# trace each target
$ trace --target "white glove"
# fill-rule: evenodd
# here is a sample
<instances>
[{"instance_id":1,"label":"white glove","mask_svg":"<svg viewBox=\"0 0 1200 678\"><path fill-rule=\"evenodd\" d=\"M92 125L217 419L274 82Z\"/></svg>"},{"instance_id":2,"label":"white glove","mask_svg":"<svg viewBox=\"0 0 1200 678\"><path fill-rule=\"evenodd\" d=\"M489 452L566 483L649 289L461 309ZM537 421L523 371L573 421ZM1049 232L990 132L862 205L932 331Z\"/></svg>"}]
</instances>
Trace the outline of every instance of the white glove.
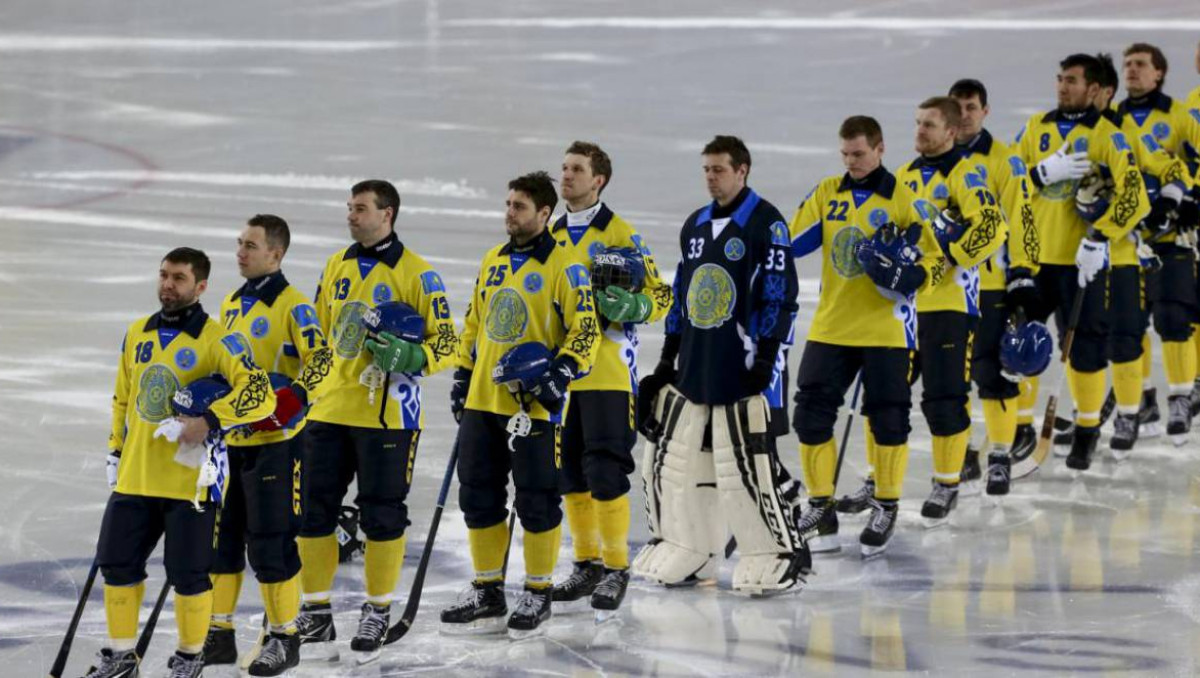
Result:
<instances>
[{"instance_id":1,"label":"white glove","mask_svg":"<svg viewBox=\"0 0 1200 678\"><path fill-rule=\"evenodd\" d=\"M109 452L106 458L106 477L110 489L115 489L118 479L118 474L120 459L120 451Z\"/></svg>"},{"instance_id":2,"label":"white glove","mask_svg":"<svg viewBox=\"0 0 1200 678\"><path fill-rule=\"evenodd\" d=\"M183 429L183 424L177 417L171 417L161 421L155 430L153 437L156 438L162 437L166 438L168 442L174 443L178 441Z\"/></svg>"},{"instance_id":3,"label":"white glove","mask_svg":"<svg viewBox=\"0 0 1200 678\"><path fill-rule=\"evenodd\" d=\"M1035 170L1037 172L1043 186L1047 186L1064 181L1081 179L1092 168L1086 152L1078 152L1068 153L1070 142L1065 142L1059 150L1036 165Z\"/></svg>"},{"instance_id":4,"label":"white glove","mask_svg":"<svg viewBox=\"0 0 1200 678\"><path fill-rule=\"evenodd\" d=\"M1102 270L1107 268L1109 260L1109 250L1107 241L1097 241L1086 237L1081 240L1076 256L1076 265L1078 269L1078 283L1081 288L1086 287L1096 276Z\"/></svg>"}]
</instances>

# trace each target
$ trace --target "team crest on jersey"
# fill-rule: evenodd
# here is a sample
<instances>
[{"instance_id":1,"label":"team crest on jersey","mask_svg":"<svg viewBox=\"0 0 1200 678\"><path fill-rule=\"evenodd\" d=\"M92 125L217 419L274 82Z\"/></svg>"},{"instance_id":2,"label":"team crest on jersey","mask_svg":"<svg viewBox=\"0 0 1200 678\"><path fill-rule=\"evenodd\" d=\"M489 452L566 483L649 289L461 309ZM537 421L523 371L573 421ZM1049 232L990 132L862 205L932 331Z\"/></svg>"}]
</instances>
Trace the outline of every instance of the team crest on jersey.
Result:
<instances>
[{"instance_id":1,"label":"team crest on jersey","mask_svg":"<svg viewBox=\"0 0 1200 678\"><path fill-rule=\"evenodd\" d=\"M922 198L914 201L913 204L920 217L924 220L933 220L941 211L931 202Z\"/></svg>"},{"instance_id":2,"label":"team crest on jersey","mask_svg":"<svg viewBox=\"0 0 1200 678\"><path fill-rule=\"evenodd\" d=\"M432 294L436 292L445 292L445 287L443 282L438 273L434 271L428 271L421 274L420 278L422 283L423 291L426 295Z\"/></svg>"},{"instance_id":3,"label":"team crest on jersey","mask_svg":"<svg viewBox=\"0 0 1200 678\"><path fill-rule=\"evenodd\" d=\"M773 245L777 245L786 246L790 245L790 238L787 226L783 221L777 221L771 224L770 229Z\"/></svg>"},{"instance_id":4,"label":"team crest on jersey","mask_svg":"<svg viewBox=\"0 0 1200 678\"><path fill-rule=\"evenodd\" d=\"M196 365L197 357L193 349L185 347L178 350L175 355L175 363L180 369L186 371L190 370Z\"/></svg>"},{"instance_id":5,"label":"team crest on jersey","mask_svg":"<svg viewBox=\"0 0 1200 678\"><path fill-rule=\"evenodd\" d=\"M538 272L531 272L523 279L523 286L526 291L531 294L535 294L541 290L543 286L543 278Z\"/></svg>"},{"instance_id":6,"label":"team crest on jersey","mask_svg":"<svg viewBox=\"0 0 1200 678\"><path fill-rule=\"evenodd\" d=\"M235 357L243 353L248 352L248 342L242 334L236 332L226 335L221 339L221 343L230 354Z\"/></svg>"},{"instance_id":7,"label":"team crest on jersey","mask_svg":"<svg viewBox=\"0 0 1200 678\"><path fill-rule=\"evenodd\" d=\"M150 423L158 423L171 416L173 412L171 405L171 400L180 385L177 376L168 368L159 364L155 364L148 367L140 376L136 406L139 417Z\"/></svg>"},{"instance_id":8,"label":"team crest on jersey","mask_svg":"<svg viewBox=\"0 0 1200 678\"><path fill-rule=\"evenodd\" d=\"M251 333L253 337L261 339L268 334L270 327L269 320L265 317L259 317L251 324Z\"/></svg>"},{"instance_id":9,"label":"team crest on jersey","mask_svg":"<svg viewBox=\"0 0 1200 678\"><path fill-rule=\"evenodd\" d=\"M595 241L589 245L588 250L588 254L589 258L594 258L599 254L603 253L605 246L603 242L599 241Z\"/></svg>"},{"instance_id":10,"label":"team crest on jersey","mask_svg":"<svg viewBox=\"0 0 1200 678\"><path fill-rule=\"evenodd\" d=\"M337 355L345 359L354 359L360 354L365 336L365 328L360 321L369 309L365 303L353 300L342 307L332 329L332 340L334 349Z\"/></svg>"},{"instance_id":11,"label":"team crest on jersey","mask_svg":"<svg viewBox=\"0 0 1200 678\"><path fill-rule=\"evenodd\" d=\"M1075 193L1079 184L1079 180L1067 180L1047 185L1042 188L1039 194L1042 198L1052 201L1059 202L1070 200L1074 200Z\"/></svg>"},{"instance_id":12,"label":"team crest on jersey","mask_svg":"<svg viewBox=\"0 0 1200 678\"><path fill-rule=\"evenodd\" d=\"M1025 164L1018 156L1009 156L1008 161L1010 165L1012 175L1015 177L1024 176L1027 174L1027 169Z\"/></svg>"},{"instance_id":13,"label":"team crest on jersey","mask_svg":"<svg viewBox=\"0 0 1200 678\"><path fill-rule=\"evenodd\" d=\"M302 328L305 327L318 324L318 318L314 307L307 304L301 304L294 307L291 313L298 326Z\"/></svg>"},{"instance_id":14,"label":"team crest on jersey","mask_svg":"<svg viewBox=\"0 0 1200 678\"><path fill-rule=\"evenodd\" d=\"M1171 134L1171 129L1168 123L1161 121L1154 124L1152 130L1154 136L1160 140L1166 139Z\"/></svg>"},{"instance_id":15,"label":"team crest on jersey","mask_svg":"<svg viewBox=\"0 0 1200 678\"><path fill-rule=\"evenodd\" d=\"M836 272L841 276L848 279L856 277L862 274L863 270L855 254L857 244L865 239L865 233L856 226L849 226L838 231L833 240L833 246L830 253L830 258ZM884 210L875 210L879 213Z\"/></svg>"},{"instance_id":16,"label":"team crest on jersey","mask_svg":"<svg viewBox=\"0 0 1200 678\"><path fill-rule=\"evenodd\" d=\"M573 264L566 269L566 273L570 285L572 289L576 289L582 286L586 286L590 285L590 277L586 268L579 264ZM592 255L593 260L599 254L603 252L604 247L601 245L600 250Z\"/></svg>"},{"instance_id":17,"label":"team crest on jersey","mask_svg":"<svg viewBox=\"0 0 1200 678\"><path fill-rule=\"evenodd\" d=\"M1076 138L1074 142L1074 151L1078 153L1087 152L1088 148L1088 140L1086 136L1081 136Z\"/></svg>"},{"instance_id":18,"label":"team crest on jersey","mask_svg":"<svg viewBox=\"0 0 1200 678\"><path fill-rule=\"evenodd\" d=\"M731 261L738 261L744 257L746 249L744 244L741 239L735 237L726 242L724 249L724 255Z\"/></svg>"},{"instance_id":19,"label":"team crest on jersey","mask_svg":"<svg viewBox=\"0 0 1200 678\"><path fill-rule=\"evenodd\" d=\"M944 184L938 184L933 191L933 198L940 200L945 200L949 198L949 192L948 187Z\"/></svg>"},{"instance_id":20,"label":"team crest on jersey","mask_svg":"<svg viewBox=\"0 0 1200 678\"><path fill-rule=\"evenodd\" d=\"M890 216L886 210L882 208L876 208L869 213L868 222L873 228L877 229L882 227L890 221Z\"/></svg>"},{"instance_id":21,"label":"team crest on jersey","mask_svg":"<svg viewBox=\"0 0 1200 678\"><path fill-rule=\"evenodd\" d=\"M510 288L502 288L493 295L488 307L485 325L487 336L496 343L512 343L519 340L524 336L528 321L529 314L524 300L518 292Z\"/></svg>"},{"instance_id":22,"label":"team crest on jersey","mask_svg":"<svg viewBox=\"0 0 1200 678\"><path fill-rule=\"evenodd\" d=\"M709 263L701 265L693 274L688 289L686 300L688 316L693 326L702 329L717 329L732 317L737 298L734 282L729 273L720 265Z\"/></svg>"},{"instance_id":23,"label":"team crest on jersey","mask_svg":"<svg viewBox=\"0 0 1200 678\"><path fill-rule=\"evenodd\" d=\"M389 286L384 283L379 283L374 287L372 295L373 301L375 305L386 303L392 299L392 292Z\"/></svg>"}]
</instances>

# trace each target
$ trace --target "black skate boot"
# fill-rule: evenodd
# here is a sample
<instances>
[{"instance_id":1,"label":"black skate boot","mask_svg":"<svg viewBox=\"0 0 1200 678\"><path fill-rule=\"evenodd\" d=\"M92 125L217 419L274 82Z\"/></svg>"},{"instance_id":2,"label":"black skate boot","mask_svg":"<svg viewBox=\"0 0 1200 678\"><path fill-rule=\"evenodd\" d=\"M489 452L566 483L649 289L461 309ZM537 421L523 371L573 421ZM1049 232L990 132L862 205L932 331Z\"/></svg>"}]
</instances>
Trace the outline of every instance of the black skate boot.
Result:
<instances>
[{"instance_id":1,"label":"black skate boot","mask_svg":"<svg viewBox=\"0 0 1200 678\"><path fill-rule=\"evenodd\" d=\"M861 553L863 558L869 558L883 553L886 549L894 531L898 516L898 500L882 500L872 499L871 506L872 512L866 526L860 536Z\"/></svg>"},{"instance_id":2,"label":"black skate boot","mask_svg":"<svg viewBox=\"0 0 1200 678\"><path fill-rule=\"evenodd\" d=\"M590 600L591 606L596 612L596 621L603 621L618 610L625 596L630 577L628 569L614 569L604 568L603 578L596 586Z\"/></svg>"},{"instance_id":3,"label":"black skate boot","mask_svg":"<svg viewBox=\"0 0 1200 678\"><path fill-rule=\"evenodd\" d=\"M864 481L864 485L853 493L845 495L838 499L835 506L836 513L858 514L872 507L870 504L875 492L875 483L872 478L868 478Z\"/></svg>"},{"instance_id":4,"label":"black skate boot","mask_svg":"<svg viewBox=\"0 0 1200 678\"><path fill-rule=\"evenodd\" d=\"M960 491L963 496L971 496L979 494L982 472L979 459L980 451L973 446L969 445L964 458L964 462L960 474Z\"/></svg>"},{"instance_id":5,"label":"black skate boot","mask_svg":"<svg viewBox=\"0 0 1200 678\"><path fill-rule=\"evenodd\" d=\"M280 676L290 669L297 666L300 661L300 638L298 633L292 634L271 632L267 637L258 656L248 667L248 673L252 676Z\"/></svg>"},{"instance_id":6,"label":"black skate boot","mask_svg":"<svg viewBox=\"0 0 1200 678\"><path fill-rule=\"evenodd\" d=\"M937 527L945 522L956 505L959 491L957 485L949 485L934 481L933 488L929 497L922 506L921 514L925 521L927 527Z\"/></svg>"},{"instance_id":7,"label":"black skate boot","mask_svg":"<svg viewBox=\"0 0 1200 678\"><path fill-rule=\"evenodd\" d=\"M1138 425L1138 437L1149 439L1162 436L1164 431L1160 410L1158 405L1156 387L1143 390L1140 406L1136 416Z\"/></svg>"},{"instance_id":8,"label":"black skate boot","mask_svg":"<svg viewBox=\"0 0 1200 678\"><path fill-rule=\"evenodd\" d=\"M560 603L565 603L577 601L591 595L603 577L605 570L601 562L597 561L576 561L571 575L559 585L554 585L553 602Z\"/></svg>"},{"instance_id":9,"label":"black skate boot","mask_svg":"<svg viewBox=\"0 0 1200 678\"><path fill-rule=\"evenodd\" d=\"M1074 410L1070 419L1060 417L1056 417L1054 428L1055 432L1052 439L1053 445L1053 455L1060 457L1065 457L1069 452L1070 448L1073 444L1075 433ZM1033 439L1034 445L1036 448L1036 433Z\"/></svg>"},{"instance_id":10,"label":"black skate boot","mask_svg":"<svg viewBox=\"0 0 1200 678\"><path fill-rule=\"evenodd\" d=\"M541 625L551 617L551 610L552 590L548 588L540 589L527 588L507 621L508 634L511 639L518 640L541 634L544 630Z\"/></svg>"},{"instance_id":11,"label":"black skate boot","mask_svg":"<svg viewBox=\"0 0 1200 678\"><path fill-rule=\"evenodd\" d=\"M992 449L988 456L988 461L986 494L990 496L1003 496L1008 494L1010 490L1011 468L1011 460L1009 454L1002 448Z\"/></svg>"},{"instance_id":12,"label":"black skate boot","mask_svg":"<svg viewBox=\"0 0 1200 678\"><path fill-rule=\"evenodd\" d=\"M1194 381L1192 390L1189 396L1191 413L1193 423L1196 419L1200 415L1200 377L1197 377Z\"/></svg>"},{"instance_id":13,"label":"black skate boot","mask_svg":"<svg viewBox=\"0 0 1200 678\"><path fill-rule=\"evenodd\" d=\"M1038 436L1032 424L1018 424L1015 435L1013 444L1010 451L1011 458L1014 463L1027 459L1036 451Z\"/></svg>"},{"instance_id":14,"label":"black skate boot","mask_svg":"<svg viewBox=\"0 0 1200 678\"><path fill-rule=\"evenodd\" d=\"M366 601L361 608L358 630L351 642L351 649L357 652L374 652L380 649L390 624L390 605L382 608Z\"/></svg>"},{"instance_id":15,"label":"black skate boot","mask_svg":"<svg viewBox=\"0 0 1200 678\"><path fill-rule=\"evenodd\" d=\"M138 667L139 661L135 651L131 650L116 652L108 648L103 648L99 654L99 662L90 668L83 678L138 678Z\"/></svg>"},{"instance_id":16,"label":"black skate boot","mask_svg":"<svg viewBox=\"0 0 1200 678\"><path fill-rule=\"evenodd\" d=\"M302 658L307 659L336 661L340 658L335 642L337 637L330 603L310 603L306 602L301 605L300 612L296 620Z\"/></svg>"},{"instance_id":17,"label":"black skate boot","mask_svg":"<svg viewBox=\"0 0 1200 678\"><path fill-rule=\"evenodd\" d=\"M1188 395L1170 395L1168 401L1168 419L1167 432L1173 444L1177 447L1185 445L1188 440L1192 422L1192 416L1190 408L1190 399Z\"/></svg>"},{"instance_id":18,"label":"black skate boot","mask_svg":"<svg viewBox=\"0 0 1200 678\"><path fill-rule=\"evenodd\" d=\"M834 500L830 498L810 498L808 510L803 512L797 526L800 534L806 539L809 550L813 553L824 553L840 551L841 547L838 537L839 525Z\"/></svg>"},{"instance_id":19,"label":"black skate boot","mask_svg":"<svg viewBox=\"0 0 1200 678\"><path fill-rule=\"evenodd\" d=\"M237 662L237 652L234 628L222 628L212 625L205 640L203 651L205 666L233 664Z\"/></svg>"},{"instance_id":20,"label":"black skate boot","mask_svg":"<svg viewBox=\"0 0 1200 678\"><path fill-rule=\"evenodd\" d=\"M1075 439L1066 461L1067 468L1080 471L1087 470L1090 466L1091 458L1099 441L1100 433L1099 427L1087 427L1077 426Z\"/></svg>"},{"instance_id":21,"label":"black skate boot","mask_svg":"<svg viewBox=\"0 0 1200 678\"><path fill-rule=\"evenodd\" d=\"M1114 460L1121 461L1128 457L1137 441L1139 436L1139 415L1118 413L1114 421L1114 431L1110 441L1110 449Z\"/></svg>"},{"instance_id":22,"label":"black skate boot","mask_svg":"<svg viewBox=\"0 0 1200 678\"><path fill-rule=\"evenodd\" d=\"M168 659L169 678L199 678L204 668L204 658L202 652L194 655L191 655L176 651L174 655Z\"/></svg>"},{"instance_id":23,"label":"black skate boot","mask_svg":"<svg viewBox=\"0 0 1200 678\"><path fill-rule=\"evenodd\" d=\"M469 593L459 602L441 612L441 632L449 634L474 634L497 633L502 631L507 609L505 594L502 582L477 582L473 581Z\"/></svg>"}]
</instances>

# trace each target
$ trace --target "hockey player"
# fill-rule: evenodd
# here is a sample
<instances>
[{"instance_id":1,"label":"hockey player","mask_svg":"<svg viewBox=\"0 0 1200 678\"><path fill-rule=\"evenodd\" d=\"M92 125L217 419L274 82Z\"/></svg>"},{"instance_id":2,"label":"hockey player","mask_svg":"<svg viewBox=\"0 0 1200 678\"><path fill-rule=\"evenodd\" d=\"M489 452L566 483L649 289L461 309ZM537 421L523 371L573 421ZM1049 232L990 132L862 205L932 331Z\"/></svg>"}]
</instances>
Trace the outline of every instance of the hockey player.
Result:
<instances>
[{"instance_id":1,"label":"hockey player","mask_svg":"<svg viewBox=\"0 0 1200 678\"><path fill-rule=\"evenodd\" d=\"M303 602L299 624L302 643L327 643L337 637L332 618L331 591L338 562L338 542L335 533L342 500L351 481L357 477L357 502L366 539L364 566L366 597L351 648L365 661L379 651L390 621L390 607L404 557L408 512L406 501L423 421L420 376L434 374L450 364L458 344L442 278L422 257L402 243L394 229L400 198L392 183L370 179L352 187L346 220L355 243L328 258L314 299L318 318L333 351L333 363L323 395L308 412L302 484L303 518L298 544L302 563ZM361 319L372 306L396 300L413 307L425 320L425 342L417 343L386 335L367 342ZM335 653L331 644L322 646L322 655Z\"/></svg>"},{"instance_id":2,"label":"hockey player","mask_svg":"<svg viewBox=\"0 0 1200 678\"><path fill-rule=\"evenodd\" d=\"M915 146L920 156L901 168L896 175L917 197L915 206L919 215L934 222L934 234L946 262L946 274L938 277L917 296L919 361L922 384L921 407L933 437L933 490L922 508L922 516L931 527L947 519L956 504L961 472L970 436L969 397L972 348L979 322L980 266L1003 246L1009 229L999 202L987 179L987 164L969 161L955 144L961 123L961 108L955 98L934 96L918 106Z\"/></svg>"},{"instance_id":3,"label":"hockey player","mask_svg":"<svg viewBox=\"0 0 1200 678\"><path fill-rule=\"evenodd\" d=\"M990 111L986 87L979 80L963 79L952 84L948 95L958 102L962 113L955 142L968 167L974 167L998 201L1009 227L1005 245L980 266L980 320L971 358L971 375L981 399L990 447L987 460L987 494L1003 495L1008 493L1013 456L1020 460L1032 454L1037 440L1032 425L1018 426L1019 379L1002 371L1000 360L1000 343L1009 319L1014 313L1026 317L1040 317L1040 305L1034 281L1038 269L1039 241L1030 203L1032 190L1025 165L1003 142L995 139L983 125ZM964 483L979 478L979 460L969 450L961 479Z\"/></svg>"},{"instance_id":4,"label":"hockey player","mask_svg":"<svg viewBox=\"0 0 1200 678\"><path fill-rule=\"evenodd\" d=\"M832 500L838 452L833 428L847 389L860 372L864 391L863 409L869 422L867 451L872 514L859 539L864 557L884 551L894 529L908 452L907 441L911 403L910 377L917 338L915 293L941 277L944 262L932 233L915 210L913 194L882 165L884 142L879 122L868 116L851 116L842 123L839 134L845 174L824 178L798 208L790 223L793 253L799 258L820 249L823 253L819 302L800 362L793 424L800 439L800 455L810 493L810 509L803 513L799 529L814 552L839 551L837 518ZM890 229L899 241L929 255L884 262L885 252L878 243ZM866 264L859 262L860 249Z\"/></svg>"},{"instance_id":5,"label":"hockey player","mask_svg":"<svg viewBox=\"0 0 1200 678\"><path fill-rule=\"evenodd\" d=\"M198 300L206 289L211 262L203 252L182 246L167 253L159 267L158 295L162 310L129 325L124 338L113 400L113 415L106 468L111 494L104 513L96 556L105 581L105 602L109 641L86 678L127 678L137 675L140 659L135 652L140 608L144 594L147 560L162 536L166 538L164 561L168 578L175 588L175 612L180 644L169 663L174 677L196 678L204 667L203 650L213 603L212 585L209 575L214 556L214 530L219 507L206 501L194 509L200 465L191 450L213 432L255 422L271 414L276 405L267 374L255 365L243 338L226 332L204 310ZM233 387L229 395L213 404L203 417L183 417L177 444L155 434L158 426L172 417L172 396L181 386L218 373Z\"/></svg>"},{"instance_id":6,"label":"hockey player","mask_svg":"<svg viewBox=\"0 0 1200 678\"><path fill-rule=\"evenodd\" d=\"M1105 395L1105 368L1107 364L1109 324L1106 296L1111 243L1124 239L1148 211L1144 186L1127 138L1092 106L1101 80L1101 65L1094 56L1076 53L1061 61L1057 87L1058 109L1031 117L1018 136L1016 150L1028 167L1037 191L1031 203L1041 239L1041 268L1037 277L1038 290L1047 307L1055 311L1060 341L1064 336L1075 295L1082 292L1084 299L1069 358L1068 383L1077 409L1075 435L1066 465L1077 470L1087 469L1099 438L1099 414ZM1114 182L1113 199L1107 209L1090 224L1077 213L1075 195L1079 182L1094 166Z\"/></svg>"},{"instance_id":7,"label":"hockey player","mask_svg":"<svg viewBox=\"0 0 1200 678\"><path fill-rule=\"evenodd\" d=\"M442 629L449 633L502 630L507 609L502 575L509 542L506 497L510 471L515 489L514 507L524 529L525 591L506 624L512 637L536 634L550 616L553 588L552 576L560 546L562 512L560 507L558 425L571 381L595 367L601 339L588 272L571 249L558 246L547 224L558 199L551 178L544 172L533 172L509 181L506 218L507 243L492 248L483 258L466 317L457 356L458 364L451 393L451 409L459 421L458 448L459 501L464 513L474 571L470 596L441 612ZM543 355L511 362L510 350L519 355L538 348ZM508 377L519 376L520 388Z\"/></svg>"},{"instance_id":8,"label":"hockey player","mask_svg":"<svg viewBox=\"0 0 1200 678\"><path fill-rule=\"evenodd\" d=\"M300 560L295 541L300 519L300 453L297 435L303 428L302 410L319 395L319 387L330 371L332 356L310 300L287 281L280 267L291 240L287 221L275 215L261 214L250 218L238 239L237 264L245 283L226 297L220 310L225 329L237 335L247 346L254 362L289 382L275 389L276 411L270 417L228 437L230 480L221 514L216 557L212 577L214 589L213 619L205 645L205 666L236 663L234 615L248 557L260 586L270 628L258 657L248 666L251 676L276 676L299 663L299 639L295 622L300 607Z\"/></svg>"},{"instance_id":9,"label":"hockey player","mask_svg":"<svg viewBox=\"0 0 1200 678\"><path fill-rule=\"evenodd\" d=\"M643 472L652 539L634 560L635 573L667 585L690 584L715 577L728 522L742 555L733 573L733 588L754 594L772 593L804 582L812 560L793 520L793 508L782 498L774 433L770 430L768 403L763 394L777 377L781 346L789 337L796 313L798 284L786 224L778 210L746 185L752 159L744 143L734 136L717 136L702 149L703 167L711 202L689 216L679 234L682 257L674 279L674 299L668 318L662 356L654 374L642 381L653 407Z\"/></svg>"},{"instance_id":10,"label":"hockey player","mask_svg":"<svg viewBox=\"0 0 1200 678\"><path fill-rule=\"evenodd\" d=\"M641 290L632 292L616 285L593 290L601 331L598 354L591 372L570 383L570 404L564 416L561 444L561 488L574 550L574 570L568 579L554 588L553 602L571 602L588 596L596 610L617 610L624 596L628 580L628 535L630 522L629 475L635 468L632 451L636 438L633 397L637 382L638 324L654 322L664 317L671 305L671 287L661 280L651 252L633 227L601 201L601 194L611 181L612 167L608 154L595 144L576 140L565 152L559 189L567 210L553 225L552 232L559 245L573 254L575 262L591 269L594 258L623 247L642 262L645 274Z\"/></svg>"}]
</instances>

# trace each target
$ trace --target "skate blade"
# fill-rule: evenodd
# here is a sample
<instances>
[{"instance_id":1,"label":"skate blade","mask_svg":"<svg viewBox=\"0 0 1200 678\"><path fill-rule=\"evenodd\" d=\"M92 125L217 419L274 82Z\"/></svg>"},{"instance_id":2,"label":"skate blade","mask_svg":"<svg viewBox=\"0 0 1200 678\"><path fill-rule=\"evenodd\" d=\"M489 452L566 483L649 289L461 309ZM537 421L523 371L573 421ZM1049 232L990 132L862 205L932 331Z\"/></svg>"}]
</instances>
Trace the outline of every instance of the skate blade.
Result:
<instances>
[{"instance_id":1,"label":"skate blade","mask_svg":"<svg viewBox=\"0 0 1200 678\"><path fill-rule=\"evenodd\" d=\"M1054 444L1053 447L1052 452L1055 457L1059 457L1061 458L1069 456L1071 445L1062 445Z\"/></svg>"},{"instance_id":2,"label":"skate blade","mask_svg":"<svg viewBox=\"0 0 1200 678\"><path fill-rule=\"evenodd\" d=\"M1132 449L1128 450L1121 450L1110 448L1110 454L1113 461L1119 463L1124 461L1130 457L1132 453Z\"/></svg>"},{"instance_id":3,"label":"skate blade","mask_svg":"<svg viewBox=\"0 0 1200 678\"><path fill-rule=\"evenodd\" d=\"M981 494L981 482L978 480L960 482L959 491L960 497L965 496L975 496Z\"/></svg>"},{"instance_id":4,"label":"skate blade","mask_svg":"<svg viewBox=\"0 0 1200 678\"><path fill-rule=\"evenodd\" d=\"M1145 439L1161 437L1164 433L1164 428L1161 422L1140 424L1138 428L1138 437Z\"/></svg>"},{"instance_id":5,"label":"skate blade","mask_svg":"<svg viewBox=\"0 0 1200 678\"><path fill-rule=\"evenodd\" d=\"M619 619L619 608L614 610L607 610L593 609L595 625L601 625Z\"/></svg>"},{"instance_id":6,"label":"skate blade","mask_svg":"<svg viewBox=\"0 0 1200 678\"><path fill-rule=\"evenodd\" d=\"M949 515L939 518L934 518L923 516L921 518L923 527L927 530L932 530L947 526L949 525Z\"/></svg>"},{"instance_id":7,"label":"skate blade","mask_svg":"<svg viewBox=\"0 0 1200 678\"><path fill-rule=\"evenodd\" d=\"M478 620L464 624L440 622L439 632L445 635L460 636L494 635L504 633L506 629L506 616L498 616Z\"/></svg>"},{"instance_id":8,"label":"skate blade","mask_svg":"<svg viewBox=\"0 0 1200 678\"><path fill-rule=\"evenodd\" d=\"M535 629L517 629L507 628L507 634L509 639L515 641L519 641L538 637L546 634L544 623Z\"/></svg>"},{"instance_id":9,"label":"skate blade","mask_svg":"<svg viewBox=\"0 0 1200 678\"><path fill-rule=\"evenodd\" d=\"M554 614L559 614L574 615L586 612L591 609L589 597L582 597L571 601L553 601L552 603Z\"/></svg>"},{"instance_id":10,"label":"skate blade","mask_svg":"<svg viewBox=\"0 0 1200 678\"><path fill-rule=\"evenodd\" d=\"M363 666L375 662L381 657L383 650L382 645L381 647L370 651L354 651L356 666Z\"/></svg>"},{"instance_id":11,"label":"skate blade","mask_svg":"<svg viewBox=\"0 0 1200 678\"><path fill-rule=\"evenodd\" d=\"M1171 443L1176 447L1183 447L1189 442L1190 436L1186 433L1182 434L1174 434L1170 435Z\"/></svg>"},{"instance_id":12,"label":"skate blade","mask_svg":"<svg viewBox=\"0 0 1200 678\"><path fill-rule=\"evenodd\" d=\"M867 560L876 558L882 555L888 548L888 544L886 543L879 546L860 544L861 548L861 556L863 560Z\"/></svg>"},{"instance_id":13,"label":"skate blade","mask_svg":"<svg viewBox=\"0 0 1200 678\"><path fill-rule=\"evenodd\" d=\"M807 539L806 542L811 553L815 554L822 553L833 553L841 551L842 546L836 533L831 535L818 535Z\"/></svg>"},{"instance_id":14,"label":"skate blade","mask_svg":"<svg viewBox=\"0 0 1200 678\"><path fill-rule=\"evenodd\" d=\"M303 644L300 647L301 661L319 661L336 662L340 660L340 653L333 640L324 642Z\"/></svg>"}]
</instances>

